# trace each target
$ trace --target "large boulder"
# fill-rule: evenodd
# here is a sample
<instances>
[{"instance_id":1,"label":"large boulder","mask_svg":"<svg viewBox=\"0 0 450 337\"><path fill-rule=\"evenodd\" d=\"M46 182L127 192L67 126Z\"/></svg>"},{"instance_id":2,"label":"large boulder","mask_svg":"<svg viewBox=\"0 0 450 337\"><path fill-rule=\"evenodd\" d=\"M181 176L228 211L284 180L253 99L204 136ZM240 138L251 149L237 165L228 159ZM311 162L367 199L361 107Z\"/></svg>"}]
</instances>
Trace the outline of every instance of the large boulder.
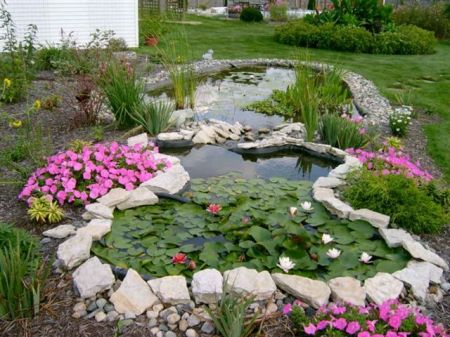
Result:
<instances>
[{"instance_id":1,"label":"large boulder","mask_svg":"<svg viewBox=\"0 0 450 337\"><path fill-rule=\"evenodd\" d=\"M223 289L223 278L221 274L218 270L214 269L205 269L194 274L192 281L192 291L196 302L199 303L215 304L219 301L222 295Z\"/></svg>"},{"instance_id":2,"label":"large boulder","mask_svg":"<svg viewBox=\"0 0 450 337\"><path fill-rule=\"evenodd\" d=\"M127 141L127 145L131 147L135 146L136 145L141 145L139 146L144 147L148 146L149 142L148 135L145 133L144 133L128 138Z\"/></svg>"},{"instance_id":3,"label":"large boulder","mask_svg":"<svg viewBox=\"0 0 450 337\"><path fill-rule=\"evenodd\" d=\"M315 280L300 276L276 273L271 275L277 286L288 293L317 309L317 308L328 303L331 291L327 284L321 281Z\"/></svg>"},{"instance_id":4,"label":"large boulder","mask_svg":"<svg viewBox=\"0 0 450 337\"><path fill-rule=\"evenodd\" d=\"M159 301L148 285L135 270L129 269L120 287L111 295L110 300L114 305L116 311L123 314L126 313L133 313L136 315L140 315L149 308L158 303Z\"/></svg>"},{"instance_id":5,"label":"large boulder","mask_svg":"<svg viewBox=\"0 0 450 337\"><path fill-rule=\"evenodd\" d=\"M181 191L186 185L190 179L189 175L186 171L181 165L177 164L168 169L164 172L159 173L158 175L151 179L146 182L142 183L141 186L146 188L152 192L157 193L161 193L175 194Z\"/></svg>"},{"instance_id":6,"label":"large boulder","mask_svg":"<svg viewBox=\"0 0 450 337\"><path fill-rule=\"evenodd\" d=\"M130 196L130 191L128 191L122 188L112 188L108 193L101 197L97 199L97 203L98 202L108 207L113 207L126 201Z\"/></svg>"},{"instance_id":7,"label":"large boulder","mask_svg":"<svg viewBox=\"0 0 450 337\"><path fill-rule=\"evenodd\" d=\"M148 281L148 283L153 291L159 298L163 303L175 305L180 304L187 304L190 302L190 298L189 291L187 287L187 283L185 277L177 275L178 276L168 276L161 278L155 279Z\"/></svg>"},{"instance_id":8,"label":"large boulder","mask_svg":"<svg viewBox=\"0 0 450 337\"><path fill-rule=\"evenodd\" d=\"M377 273L374 277L366 279L364 285L364 289L366 292L368 298L376 304L380 304L390 299L397 299L402 292L404 287L402 282L393 277L391 274L385 273Z\"/></svg>"},{"instance_id":9,"label":"large boulder","mask_svg":"<svg viewBox=\"0 0 450 337\"><path fill-rule=\"evenodd\" d=\"M131 191L129 198L125 201L117 205L117 209L123 210L133 208L140 206L152 205L158 203L159 199L155 194L148 189L144 187L139 187Z\"/></svg>"},{"instance_id":10,"label":"large boulder","mask_svg":"<svg viewBox=\"0 0 450 337\"><path fill-rule=\"evenodd\" d=\"M82 298L87 298L95 296L99 293L109 289L113 286L115 279L111 269L110 265L101 263L97 257L92 257L76 269L73 274L74 284Z\"/></svg>"},{"instance_id":11,"label":"large boulder","mask_svg":"<svg viewBox=\"0 0 450 337\"><path fill-rule=\"evenodd\" d=\"M92 238L89 234L83 233L78 234L72 237L60 244L57 250L57 257L62 263L65 268L70 269L77 266L90 257L90 251L92 244Z\"/></svg>"},{"instance_id":12,"label":"large boulder","mask_svg":"<svg viewBox=\"0 0 450 337\"><path fill-rule=\"evenodd\" d=\"M334 302L348 303L359 306L363 306L365 303L366 295L365 291L361 285L361 282L351 277L340 277L332 279L327 283L331 291L331 295Z\"/></svg>"},{"instance_id":13,"label":"large boulder","mask_svg":"<svg viewBox=\"0 0 450 337\"><path fill-rule=\"evenodd\" d=\"M237 296L255 296L255 301L268 299L273 295L276 290L276 285L268 272L266 271L259 272L253 269L249 269L245 267L240 267L227 271L224 274L225 286L225 290Z\"/></svg>"}]
</instances>

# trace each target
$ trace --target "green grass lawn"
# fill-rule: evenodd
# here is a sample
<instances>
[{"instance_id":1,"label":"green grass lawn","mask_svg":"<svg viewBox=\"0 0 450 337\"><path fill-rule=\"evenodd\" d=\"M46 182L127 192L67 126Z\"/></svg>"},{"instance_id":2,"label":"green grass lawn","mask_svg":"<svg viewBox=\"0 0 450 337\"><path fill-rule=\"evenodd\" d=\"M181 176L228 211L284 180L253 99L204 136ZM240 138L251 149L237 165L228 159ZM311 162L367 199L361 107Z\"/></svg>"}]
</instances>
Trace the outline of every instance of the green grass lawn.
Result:
<instances>
[{"instance_id":1,"label":"green grass lawn","mask_svg":"<svg viewBox=\"0 0 450 337\"><path fill-rule=\"evenodd\" d=\"M358 54L313 49L309 49L310 59L330 63L338 63L348 69L359 73L376 83L382 93L390 99L395 99L396 95L403 93L411 99L408 103L432 113L438 114L442 119L441 123L426 126L425 131L428 138L428 151L443 171L446 181L450 183L450 41L439 43L436 48L437 52L432 55L402 56ZM208 18L189 16L187 20L202 22L198 25L183 25L171 23L169 28L178 32L165 35L161 44L163 49L165 41L177 39L185 33L190 47L193 59L199 59L209 49L214 49L214 59L241 58L290 58L298 54L302 49L276 43L273 38L274 26L266 23L256 24L249 24L234 20ZM142 47L138 50L143 53L154 54L156 49L148 47Z\"/></svg>"}]
</instances>

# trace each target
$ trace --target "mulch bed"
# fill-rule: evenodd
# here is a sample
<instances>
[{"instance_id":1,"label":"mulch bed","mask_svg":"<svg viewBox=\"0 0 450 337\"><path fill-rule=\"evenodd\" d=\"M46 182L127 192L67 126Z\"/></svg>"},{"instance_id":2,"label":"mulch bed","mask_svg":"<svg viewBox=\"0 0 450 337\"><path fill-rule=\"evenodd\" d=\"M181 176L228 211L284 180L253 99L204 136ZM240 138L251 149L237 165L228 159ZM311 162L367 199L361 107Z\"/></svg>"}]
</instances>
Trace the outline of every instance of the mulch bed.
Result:
<instances>
[{"instance_id":1,"label":"mulch bed","mask_svg":"<svg viewBox=\"0 0 450 337\"><path fill-rule=\"evenodd\" d=\"M51 276L44 292L44 305L40 314L33 319L10 322L0 322L0 336L40 336L44 337L57 336L71 337L134 336L150 336L149 330L144 322L138 319L136 324L121 329L121 335L117 323L102 322L98 323L93 319L75 319L71 317L72 309L76 302L70 274ZM55 78L52 74L42 73L39 80L35 81L29 95L28 102L54 94L61 96L62 102L59 107L52 111L41 110L33 116L33 120L41 122L51 136L55 151L65 148L73 139L93 140L92 127L74 127L73 121L77 112L74 97L74 80ZM38 235L49 227L39 227L29 222L27 216L25 203L17 200L17 196L22 186L15 184L1 184L0 189L0 221L14 224ZM438 122L435 116L421 115L418 119L413 120L409 135L405 139L406 152L415 160L420 160L423 164L423 168L428 170L436 177L441 177L440 172L426 152L426 139L422 131L423 124ZM260 331L264 337L293 336L286 319L284 317L263 322ZM443 234L436 235L426 235L421 237L446 260L450 262L450 247L448 240L450 230L447 226ZM442 303L432 309L431 313L436 320L450 326L450 296L446 295ZM0 126L0 149L7 144L6 140L15 132L2 122ZM2 107L10 114L15 114L24 110L27 103L23 102ZM66 223L80 219L80 209L66 208ZM54 239L51 243L44 245L44 253L48 258L53 258L58 243ZM118 140L122 133L116 130L105 130L104 141ZM11 180L11 175L4 168L0 168L0 180Z\"/></svg>"}]
</instances>

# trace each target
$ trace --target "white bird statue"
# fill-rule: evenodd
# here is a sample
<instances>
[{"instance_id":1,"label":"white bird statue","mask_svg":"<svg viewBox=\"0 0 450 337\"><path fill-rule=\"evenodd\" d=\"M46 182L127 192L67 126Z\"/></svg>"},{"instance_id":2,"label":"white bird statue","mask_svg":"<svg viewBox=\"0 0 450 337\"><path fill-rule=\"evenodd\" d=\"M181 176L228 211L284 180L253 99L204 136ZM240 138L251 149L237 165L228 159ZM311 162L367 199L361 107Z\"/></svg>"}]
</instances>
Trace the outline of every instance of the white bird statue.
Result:
<instances>
[{"instance_id":1,"label":"white bird statue","mask_svg":"<svg viewBox=\"0 0 450 337\"><path fill-rule=\"evenodd\" d=\"M213 59L213 55L214 51L211 49L209 49L205 54L204 53L202 57L203 59L204 60L211 60Z\"/></svg>"}]
</instances>

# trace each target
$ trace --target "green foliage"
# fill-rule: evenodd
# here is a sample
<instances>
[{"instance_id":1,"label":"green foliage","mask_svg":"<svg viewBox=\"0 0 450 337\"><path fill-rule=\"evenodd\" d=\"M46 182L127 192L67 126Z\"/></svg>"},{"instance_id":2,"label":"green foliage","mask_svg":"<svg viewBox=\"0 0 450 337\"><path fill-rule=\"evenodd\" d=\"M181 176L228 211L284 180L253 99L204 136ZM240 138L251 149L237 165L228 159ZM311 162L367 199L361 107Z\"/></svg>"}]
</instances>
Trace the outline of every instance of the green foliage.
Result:
<instances>
[{"instance_id":1,"label":"green foliage","mask_svg":"<svg viewBox=\"0 0 450 337\"><path fill-rule=\"evenodd\" d=\"M153 136L165 131L169 128L171 124L170 122L172 114L174 110L173 104L160 101L158 102L152 101L152 102L140 104L134 111L134 114L131 115L137 124L142 126L146 132Z\"/></svg>"},{"instance_id":2,"label":"green foliage","mask_svg":"<svg viewBox=\"0 0 450 337\"><path fill-rule=\"evenodd\" d=\"M60 222L64 218L64 213L62 209L58 205L55 201L49 200L47 196L42 196L40 197L33 197L30 201L30 206L27 212L31 220L41 224L45 223L52 224Z\"/></svg>"},{"instance_id":3,"label":"green foliage","mask_svg":"<svg viewBox=\"0 0 450 337\"><path fill-rule=\"evenodd\" d=\"M361 126L353 122L334 114L324 114L321 119L319 131L322 140L327 144L341 149L356 148L363 148L368 144L369 140L365 135L361 133Z\"/></svg>"},{"instance_id":4,"label":"green foliage","mask_svg":"<svg viewBox=\"0 0 450 337\"><path fill-rule=\"evenodd\" d=\"M37 253L39 246L36 240L23 231L4 224L0 224L0 267L0 319L12 320L18 318L31 317L39 312L41 299L41 293L50 270L43 261L41 256Z\"/></svg>"},{"instance_id":5,"label":"green foliage","mask_svg":"<svg viewBox=\"0 0 450 337\"><path fill-rule=\"evenodd\" d=\"M164 23L164 17L160 14L154 14L152 15L145 16L139 20L139 41L140 45L144 45L146 38L151 37L155 37L159 39L168 32L167 24Z\"/></svg>"},{"instance_id":6,"label":"green foliage","mask_svg":"<svg viewBox=\"0 0 450 337\"><path fill-rule=\"evenodd\" d=\"M92 142L83 140L81 139L75 139L71 141L68 147L68 150L71 150L76 153L81 153L84 148L84 147L88 146L88 147L92 145Z\"/></svg>"},{"instance_id":7,"label":"green foliage","mask_svg":"<svg viewBox=\"0 0 450 337\"><path fill-rule=\"evenodd\" d=\"M369 224L363 221L339 220L331 216L321 204L313 201L310 195L311 183L303 181L291 181L281 178L244 180L236 174L211 178L207 180L193 179L191 190L183 195L192 199L186 203L163 199L156 205L115 212L112 229L101 242L94 243L92 250L94 254L114 265L125 268L131 268L156 277L179 274L191 276L193 272L186 264L173 264L171 258L181 251L201 269L211 267L222 271L242 266L259 270L280 271L277 265L279 256L289 257L297 266L291 270L292 274L328 279L339 276L351 276L363 279L373 276L375 272L402 269L409 258L402 248L390 249L384 242L376 237L376 230ZM311 213L299 211L295 216L290 216L288 207L297 206L304 201L311 201L314 209ZM363 264L358 260L363 250L375 257L372 264ZM334 260L329 259L326 253L332 247L342 250L341 258ZM209 214L205 209L212 203L219 204L223 209L216 215ZM321 239L323 232L335 237L333 244L323 245Z\"/></svg>"},{"instance_id":8,"label":"green foliage","mask_svg":"<svg viewBox=\"0 0 450 337\"><path fill-rule=\"evenodd\" d=\"M246 22L259 22L263 21L263 16L260 10L256 8L252 7L247 7L243 9L240 15L240 20Z\"/></svg>"},{"instance_id":9,"label":"green foliage","mask_svg":"<svg viewBox=\"0 0 450 337\"><path fill-rule=\"evenodd\" d=\"M425 183L419 185L414 180L401 175L390 174L386 175L376 175L364 169L349 175L348 186L344 191L344 195L354 208L367 208L390 216L393 223L400 227L404 228L417 234L426 233L436 233L440 231L449 219L447 212L449 211L434 200L428 193L428 189Z\"/></svg>"},{"instance_id":10,"label":"green foliage","mask_svg":"<svg viewBox=\"0 0 450 337\"><path fill-rule=\"evenodd\" d=\"M270 20L275 21L281 22L286 21L288 20L288 16L287 11L288 11L288 7L287 3L273 3L269 5Z\"/></svg>"},{"instance_id":11,"label":"green foliage","mask_svg":"<svg viewBox=\"0 0 450 337\"><path fill-rule=\"evenodd\" d=\"M275 39L279 42L286 44L312 48L329 49L344 51L384 54L430 54L434 52L435 45L436 41L432 33L411 25L402 26L398 26L389 31L373 34L361 27L338 25L331 23L327 23L320 25L316 25L309 23L305 20L295 20L279 26L275 28Z\"/></svg>"},{"instance_id":12,"label":"green foliage","mask_svg":"<svg viewBox=\"0 0 450 337\"><path fill-rule=\"evenodd\" d=\"M450 5L446 4L443 2L436 2L426 6L416 3L409 5L400 7L393 12L393 21L399 25L414 25L423 29L434 32L436 37L440 39L444 39L450 37L450 16L446 12L446 7L450 9Z\"/></svg>"},{"instance_id":13,"label":"green foliage","mask_svg":"<svg viewBox=\"0 0 450 337\"><path fill-rule=\"evenodd\" d=\"M113 113L119 126L125 128L135 125L135 122L132 116L134 115L136 107L139 106L144 99L145 91L144 85L141 81L137 80L134 70L131 65L127 63L111 62L108 66L100 81L100 85L107 100L108 105Z\"/></svg>"},{"instance_id":14,"label":"green foliage","mask_svg":"<svg viewBox=\"0 0 450 337\"><path fill-rule=\"evenodd\" d=\"M222 337L249 337L254 329L255 328L254 324L257 317L257 313L254 313L250 319L247 319L246 315L250 305L254 302L254 297L245 298L235 296L225 290L225 291L216 310L212 310L208 307L206 309L212 320L215 327Z\"/></svg>"},{"instance_id":15,"label":"green foliage","mask_svg":"<svg viewBox=\"0 0 450 337\"><path fill-rule=\"evenodd\" d=\"M395 136L402 137L406 136L407 132L408 132L408 128L411 122L411 114L408 110L406 114L403 110L397 110L395 111L389 115L389 124L391 131L391 133Z\"/></svg>"}]
</instances>

